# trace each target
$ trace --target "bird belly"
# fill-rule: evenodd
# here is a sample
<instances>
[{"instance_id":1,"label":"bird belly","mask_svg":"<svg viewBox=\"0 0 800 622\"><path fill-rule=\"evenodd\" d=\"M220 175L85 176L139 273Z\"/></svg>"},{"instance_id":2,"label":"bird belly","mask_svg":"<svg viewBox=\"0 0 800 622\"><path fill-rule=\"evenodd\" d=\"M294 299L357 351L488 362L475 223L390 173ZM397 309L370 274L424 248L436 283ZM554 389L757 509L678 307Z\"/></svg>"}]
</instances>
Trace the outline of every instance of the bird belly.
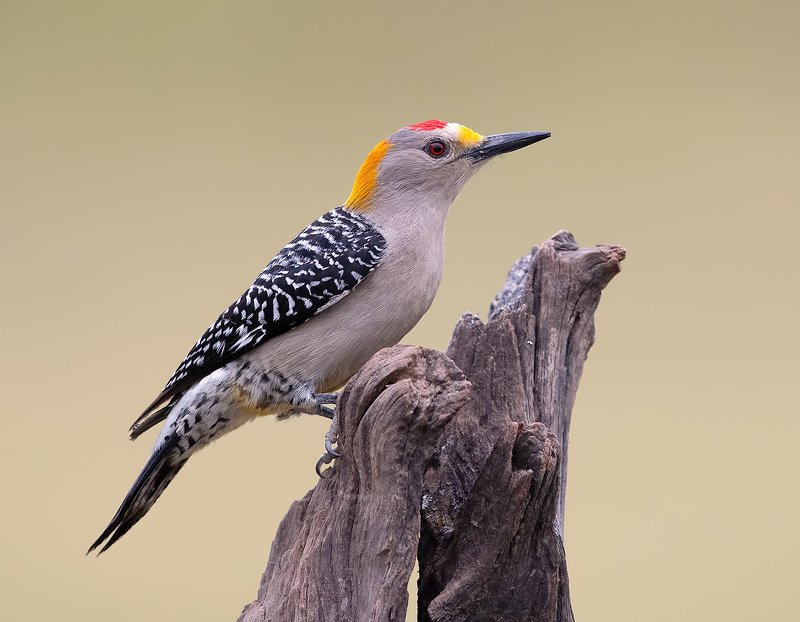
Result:
<instances>
[{"instance_id":1,"label":"bird belly","mask_svg":"<svg viewBox=\"0 0 800 622\"><path fill-rule=\"evenodd\" d=\"M156 442L156 449L165 443L171 435L179 436L176 449L180 458L185 458L217 438L237 428L246 422L260 416L284 414L288 411L307 411L315 405L314 384L308 378L293 376L273 370L261 370L250 360L237 360L226 365L205 377L184 394L169 414Z\"/></svg>"},{"instance_id":2,"label":"bird belly","mask_svg":"<svg viewBox=\"0 0 800 622\"><path fill-rule=\"evenodd\" d=\"M231 390L233 401L240 413L250 417L282 414L294 409L303 409L315 405L315 386L309 378L284 373L274 369L261 369L251 360L243 360L231 364L232 383Z\"/></svg>"}]
</instances>

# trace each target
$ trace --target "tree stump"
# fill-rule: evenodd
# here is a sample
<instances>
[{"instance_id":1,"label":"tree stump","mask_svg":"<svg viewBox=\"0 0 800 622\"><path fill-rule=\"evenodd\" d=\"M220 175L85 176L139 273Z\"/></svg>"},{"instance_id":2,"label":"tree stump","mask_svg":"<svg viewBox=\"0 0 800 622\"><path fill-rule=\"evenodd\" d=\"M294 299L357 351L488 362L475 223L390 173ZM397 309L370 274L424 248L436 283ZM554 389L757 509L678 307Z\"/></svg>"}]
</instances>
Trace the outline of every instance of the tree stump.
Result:
<instances>
[{"instance_id":1,"label":"tree stump","mask_svg":"<svg viewBox=\"0 0 800 622\"><path fill-rule=\"evenodd\" d=\"M473 315L464 315L457 324L447 354L412 346L398 346L379 351L346 385L338 403L341 457L309 493L291 506L276 534L256 600L243 609L239 622L343 622L404 620L408 603L407 584L418 556L420 568L418 615L419 622L503 621L571 622L573 618L562 538L570 416L584 362L594 339L594 314L603 288L618 271L625 254L621 247L603 246L581 249L569 233L561 231L515 264L502 291L494 299L486 325Z\"/></svg>"}]
</instances>

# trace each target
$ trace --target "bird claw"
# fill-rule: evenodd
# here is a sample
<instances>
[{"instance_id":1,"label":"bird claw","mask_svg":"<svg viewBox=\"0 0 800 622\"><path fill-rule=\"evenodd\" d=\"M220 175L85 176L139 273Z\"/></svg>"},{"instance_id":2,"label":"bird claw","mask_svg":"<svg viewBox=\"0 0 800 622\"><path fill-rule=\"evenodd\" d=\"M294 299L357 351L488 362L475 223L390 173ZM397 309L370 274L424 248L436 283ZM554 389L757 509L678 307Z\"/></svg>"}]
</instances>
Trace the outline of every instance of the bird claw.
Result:
<instances>
[{"instance_id":1,"label":"bird claw","mask_svg":"<svg viewBox=\"0 0 800 622\"><path fill-rule=\"evenodd\" d=\"M315 469L318 476L323 477L322 467L327 464L329 464L341 455L337 447L333 446L337 444L338 438L338 417L334 416L330 427L325 436L325 452L316 463Z\"/></svg>"},{"instance_id":2,"label":"bird claw","mask_svg":"<svg viewBox=\"0 0 800 622\"><path fill-rule=\"evenodd\" d=\"M325 439L325 444L326 454L333 456L334 458L338 458L341 455L336 447L334 447L334 440L330 438L327 433Z\"/></svg>"},{"instance_id":3,"label":"bird claw","mask_svg":"<svg viewBox=\"0 0 800 622\"><path fill-rule=\"evenodd\" d=\"M315 470L317 475L321 478L326 477L323 473L325 473L331 469L323 470L324 465L331 464L336 457L332 453L326 452L318 460L315 466Z\"/></svg>"}]
</instances>

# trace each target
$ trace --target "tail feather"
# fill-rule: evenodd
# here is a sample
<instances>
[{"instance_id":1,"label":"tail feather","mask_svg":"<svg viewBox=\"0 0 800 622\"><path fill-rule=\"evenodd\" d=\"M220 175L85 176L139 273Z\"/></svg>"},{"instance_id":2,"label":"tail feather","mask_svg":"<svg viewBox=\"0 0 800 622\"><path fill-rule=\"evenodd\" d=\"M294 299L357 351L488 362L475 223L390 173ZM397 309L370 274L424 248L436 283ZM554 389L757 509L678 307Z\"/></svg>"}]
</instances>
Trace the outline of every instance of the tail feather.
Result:
<instances>
[{"instance_id":1,"label":"tail feather","mask_svg":"<svg viewBox=\"0 0 800 622\"><path fill-rule=\"evenodd\" d=\"M129 427L130 439L134 440L144 432L166 419L173 408L182 396L182 394L177 394L170 399L167 403L156 403L157 408L153 409L151 406Z\"/></svg>"},{"instance_id":2,"label":"tail feather","mask_svg":"<svg viewBox=\"0 0 800 622\"><path fill-rule=\"evenodd\" d=\"M212 441L245 422L248 417L238 416L230 394L228 384L215 380L197 386L196 393L173 396L167 401L157 402L142 415L133 426L131 435L133 439L146 429L166 418L165 423L155 449L109 524L88 550L87 554L102 546L98 554L104 552L133 527L149 510L180 470L191 455Z\"/></svg>"},{"instance_id":3,"label":"tail feather","mask_svg":"<svg viewBox=\"0 0 800 622\"><path fill-rule=\"evenodd\" d=\"M88 550L87 555L107 540L98 553L98 555L104 552L133 527L148 511L180 470L188 457L181 457L177 445L178 439L177 434L173 436L152 455L139 475L114 516L106 528Z\"/></svg>"}]
</instances>

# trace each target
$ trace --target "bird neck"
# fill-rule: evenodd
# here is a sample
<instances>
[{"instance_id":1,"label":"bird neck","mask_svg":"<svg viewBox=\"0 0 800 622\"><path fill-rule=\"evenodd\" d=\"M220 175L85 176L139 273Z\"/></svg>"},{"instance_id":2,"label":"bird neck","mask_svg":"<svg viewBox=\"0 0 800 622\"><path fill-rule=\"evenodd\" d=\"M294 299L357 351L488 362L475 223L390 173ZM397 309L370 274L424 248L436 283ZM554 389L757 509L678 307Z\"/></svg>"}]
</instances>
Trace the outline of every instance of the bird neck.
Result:
<instances>
[{"instance_id":1,"label":"bird neck","mask_svg":"<svg viewBox=\"0 0 800 622\"><path fill-rule=\"evenodd\" d=\"M377 192L375 196L370 210L360 214L381 229L403 230L425 232L436 236L443 237L449 209L455 197L413 191L393 194Z\"/></svg>"}]
</instances>

